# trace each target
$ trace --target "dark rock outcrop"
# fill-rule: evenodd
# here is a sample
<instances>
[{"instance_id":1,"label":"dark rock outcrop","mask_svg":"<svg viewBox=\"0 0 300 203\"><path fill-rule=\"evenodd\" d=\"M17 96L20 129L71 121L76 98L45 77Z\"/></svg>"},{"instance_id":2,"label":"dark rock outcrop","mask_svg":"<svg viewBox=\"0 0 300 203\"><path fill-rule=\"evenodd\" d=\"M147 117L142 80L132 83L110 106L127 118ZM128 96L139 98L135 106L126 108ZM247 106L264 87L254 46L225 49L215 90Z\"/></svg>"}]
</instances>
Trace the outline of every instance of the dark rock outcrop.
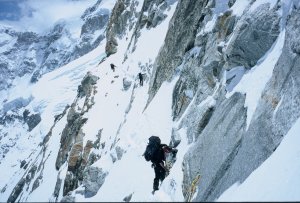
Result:
<instances>
[{"instance_id":1,"label":"dark rock outcrop","mask_svg":"<svg viewBox=\"0 0 300 203\"><path fill-rule=\"evenodd\" d=\"M204 16L208 14L207 12L210 12L209 8L205 8L209 1L205 0L206 1L179 1L176 8L175 12L169 24L168 31L165 38L165 42L158 55L156 59L154 64L154 68L152 76L150 83L150 87L149 92L150 96L148 101L151 101L153 97L163 82L172 78L175 69L179 66L183 59L184 54L193 47L198 28L201 26L201 22L204 20ZM185 29L188 27L190 29Z\"/></svg>"},{"instance_id":2,"label":"dark rock outcrop","mask_svg":"<svg viewBox=\"0 0 300 203\"><path fill-rule=\"evenodd\" d=\"M258 103L257 108L250 123L248 130L242 135L241 146L234 159L228 168L223 178L219 180L214 189L212 196L218 196L223 191L237 181L242 182L273 153L280 143L284 136L293 125L300 115L300 100L299 96L300 74L300 58L299 54L293 52L293 46L299 42L299 31L300 9L294 9L287 21L285 40L281 55L276 65L275 65L272 77L267 84Z\"/></svg>"},{"instance_id":3,"label":"dark rock outcrop","mask_svg":"<svg viewBox=\"0 0 300 203\"><path fill-rule=\"evenodd\" d=\"M207 125L197 139L195 144L187 153L184 158L184 171L183 194L187 198L191 183L199 173L201 177L198 187L202 189L197 192L197 200L202 201L211 200L216 197L211 197L211 193L220 179L225 173L227 169L230 165L238 150L240 145L246 122L246 110L244 107L245 96L237 93L228 99L219 100L213 113Z\"/></svg>"},{"instance_id":4,"label":"dark rock outcrop","mask_svg":"<svg viewBox=\"0 0 300 203\"><path fill-rule=\"evenodd\" d=\"M128 27L132 30L132 17L136 15L137 15L134 10L135 8L136 3L135 1L125 0L118 0L114 6L114 7L111 14L107 28L106 37L107 42L106 44L105 51L107 55L108 56L117 52L118 40L119 39L123 38L125 33L126 28ZM131 11L127 11L127 7L129 10Z\"/></svg>"},{"instance_id":5,"label":"dark rock outcrop","mask_svg":"<svg viewBox=\"0 0 300 203\"><path fill-rule=\"evenodd\" d=\"M28 126L28 130L29 132L33 130L41 121L41 117L40 114L33 114L29 116L26 120L26 122Z\"/></svg>"},{"instance_id":6,"label":"dark rock outcrop","mask_svg":"<svg viewBox=\"0 0 300 203\"><path fill-rule=\"evenodd\" d=\"M96 83L99 78L99 77L92 75L89 71L86 76L85 76L81 82L81 85L79 85L78 89L77 93L78 91L78 97L82 98L82 97L86 96L89 97L91 93L92 89L92 86L96 84Z\"/></svg>"},{"instance_id":7,"label":"dark rock outcrop","mask_svg":"<svg viewBox=\"0 0 300 203\"><path fill-rule=\"evenodd\" d=\"M184 159L184 170L183 193L186 198L190 197L189 190L190 192L191 183L197 175L201 175L201 180L197 185L198 191L193 200L196 201L212 201L219 197L224 191L237 181L242 182L264 161L271 155L280 143L283 137L288 131L296 120L300 116L299 99L296 95L299 94L298 82L300 85L299 76L299 55L295 49L299 36L296 34L299 30L297 26L300 18L299 9L294 9L291 14L287 19L285 42L281 55L275 67L271 78L267 84L262 94L249 126L249 128L246 127L246 109L244 105L245 96L237 93L228 98L224 98L224 87L220 87L213 96L216 102L211 113L208 117L207 124L198 133L189 133L189 128L186 134L197 135L195 139L189 138L190 142L195 142L186 155ZM270 16L275 19L273 22L263 21L267 24L258 23L260 24L258 31L262 31L265 25L269 28L264 32L273 32L270 34L263 33L261 37L268 37L263 44L258 48L253 48L249 43L240 46L255 50L260 56L251 55L250 51L240 53L249 53L249 55L244 55L237 60L233 58L221 69L230 68L236 65L242 65L248 68L253 65L250 61L255 58L254 63L271 48L277 38L279 32L278 21L279 19L276 13L277 6L270 10L268 3L259 7L252 13L249 11L245 14L245 18L241 18L237 26L242 24L249 14L253 14L250 20L256 20L263 16ZM194 108L192 103L189 107L189 109L182 121L182 125L191 126L194 121L201 123L202 117L195 117L191 112ZM250 32L239 39L253 42L253 39L248 38ZM233 38L226 52L227 53L237 41ZM188 123L184 120L189 118L195 118ZM239 33L239 29L235 29L233 36ZM228 60L221 58L221 62ZM256 23L253 22L250 27ZM204 110L205 106L200 109Z\"/></svg>"},{"instance_id":8,"label":"dark rock outcrop","mask_svg":"<svg viewBox=\"0 0 300 203\"><path fill-rule=\"evenodd\" d=\"M257 62L271 47L277 38L279 34L280 30L279 24L280 18L276 10L279 8L275 6L274 8L270 9L270 5L268 3L260 6L252 12L248 12L237 24L231 40L225 52L227 64L227 69L238 66L243 66L247 68L253 67Z\"/></svg>"},{"instance_id":9,"label":"dark rock outcrop","mask_svg":"<svg viewBox=\"0 0 300 203\"><path fill-rule=\"evenodd\" d=\"M26 181L25 178L21 178L17 185L14 188L9 197L7 201L8 203L15 202L17 199L20 193L21 193Z\"/></svg>"},{"instance_id":10,"label":"dark rock outcrop","mask_svg":"<svg viewBox=\"0 0 300 203\"><path fill-rule=\"evenodd\" d=\"M83 175L83 184L85 188L85 192L84 194L86 198L91 197L95 195L98 191L104 182L106 177L108 173L103 171L103 169L95 167L90 166L86 168Z\"/></svg>"}]
</instances>

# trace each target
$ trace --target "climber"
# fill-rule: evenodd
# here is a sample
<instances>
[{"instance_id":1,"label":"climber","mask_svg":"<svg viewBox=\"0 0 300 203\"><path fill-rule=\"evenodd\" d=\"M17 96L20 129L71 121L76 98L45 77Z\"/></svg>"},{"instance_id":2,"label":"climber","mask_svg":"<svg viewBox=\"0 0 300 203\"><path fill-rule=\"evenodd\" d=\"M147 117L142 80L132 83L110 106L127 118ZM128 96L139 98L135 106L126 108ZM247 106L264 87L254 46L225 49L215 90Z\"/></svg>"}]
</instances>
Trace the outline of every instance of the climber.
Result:
<instances>
[{"instance_id":1,"label":"climber","mask_svg":"<svg viewBox=\"0 0 300 203\"><path fill-rule=\"evenodd\" d=\"M143 86L143 74L140 72L139 71L138 78L139 76L140 86Z\"/></svg>"},{"instance_id":2,"label":"climber","mask_svg":"<svg viewBox=\"0 0 300 203\"><path fill-rule=\"evenodd\" d=\"M115 68L116 66L115 65L111 63L110 65L112 70L114 71L112 72L115 72Z\"/></svg>"},{"instance_id":3,"label":"climber","mask_svg":"<svg viewBox=\"0 0 300 203\"><path fill-rule=\"evenodd\" d=\"M159 137L155 136L152 136L148 139L149 141L145 151L143 155L145 157L146 161L151 161L152 163L151 167L154 167L155 176L153 184L153 189L152 193L153 195L157 189L158 191L159 181L159 180L162 182L166 176L166 173L169 173L168 169L165 164L164 162L166 161L165 153L172 153L174 158L175 157L178 150L174 148L170 147L165 144L161 144L161 141Z\"/></svg>"}]
</instances>

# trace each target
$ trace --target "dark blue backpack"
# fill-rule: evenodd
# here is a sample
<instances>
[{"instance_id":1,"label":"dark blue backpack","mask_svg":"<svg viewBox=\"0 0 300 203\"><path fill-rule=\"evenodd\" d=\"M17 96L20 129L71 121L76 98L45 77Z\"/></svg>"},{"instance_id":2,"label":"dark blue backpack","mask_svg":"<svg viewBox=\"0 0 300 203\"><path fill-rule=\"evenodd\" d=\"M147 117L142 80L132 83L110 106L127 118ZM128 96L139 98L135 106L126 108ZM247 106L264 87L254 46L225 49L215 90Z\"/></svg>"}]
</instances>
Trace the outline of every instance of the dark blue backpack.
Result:
<instances>
[{"instance_id":1,"label":"dark blue backpack","mask_svg":"<svg viewBox=\"0 0 300 203\"><path fill-rule=\"evenodd\" d=\"M151 161L149 160L153 161L155 158L155 156L157 152L160 148L161 141L159 137L155 136L152 136L148 139L149 141L145 151L143 155L145 157L146 161Z\"/></svg>"}]
</instances>

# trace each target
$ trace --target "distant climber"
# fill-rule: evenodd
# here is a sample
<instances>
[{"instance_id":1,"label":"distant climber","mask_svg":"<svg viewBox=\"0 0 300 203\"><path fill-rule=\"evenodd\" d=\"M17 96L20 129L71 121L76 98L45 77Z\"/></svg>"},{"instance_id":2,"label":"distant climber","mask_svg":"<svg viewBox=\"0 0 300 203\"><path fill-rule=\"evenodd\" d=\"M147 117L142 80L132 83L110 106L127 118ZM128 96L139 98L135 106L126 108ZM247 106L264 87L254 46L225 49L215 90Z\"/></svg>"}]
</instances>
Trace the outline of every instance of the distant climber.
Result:
<instances>
[{"instance_id":1,"label":"distant climber","mask_svg":"<svg viewBox=\"0 0 300 203\"><path fill-rule=\"evenodd\" d=\"M115 68L116 66L115 65L111 63L110 65L112 70L114 71L112 72L115 72Z\"/></svg>"},{"instance_id":2,"label":"distant climber","mask_svg":"<svg viewBox=\"0 0 300 203\"><path fill-rule=\"evenodd\" d=\"M143 86L143 74L140 72L139 71L138 78L139 76L140 86Z\"/></svg>"},{"instance_id":3,"label":"distant climber","mask_svg":"<svg viewBox=\"0 0 300 203\"><path fill-rule=\"evenodd\" d=\"M155 176L153 184L153 189L152 193L153 195L157 189L158 191L159 181L163 182L162 181L165 179L167 173L169 173L169 169L167 167L165 163L166 159L166 153L172 153L174 157L175 157L178 150L174 148L172 148L165 144L161 144L161 141L159 137L155 136L152 136L148 139L149 141L145 151L143 155L145 157L146 161L151 161L152 163L152 167L154 167Z\"/></svg>"}]
</instances>

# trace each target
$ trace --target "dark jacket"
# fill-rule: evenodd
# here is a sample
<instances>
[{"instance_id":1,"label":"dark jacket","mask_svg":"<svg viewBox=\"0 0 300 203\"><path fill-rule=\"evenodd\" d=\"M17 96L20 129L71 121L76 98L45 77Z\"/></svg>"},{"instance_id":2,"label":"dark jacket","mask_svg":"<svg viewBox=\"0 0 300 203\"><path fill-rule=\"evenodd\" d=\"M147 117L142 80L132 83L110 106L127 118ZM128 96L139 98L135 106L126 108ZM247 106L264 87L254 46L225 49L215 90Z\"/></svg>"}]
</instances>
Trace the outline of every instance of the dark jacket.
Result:
<instances>
[{"instance_id":1,"label":"dark jacket","mask_svg":"<svg viewBox=\"0 0 300 203\"><path fill-rule=\"evenodd\" d=\"M159 163L163 163L164 160L165 162L165 152L170 152L170 150L172 150L170 147L165 144L160 144L160 148L155 152L155 154L154 158L150 161L156 165L159 165Z\"/></svg>"}]
</instances>

